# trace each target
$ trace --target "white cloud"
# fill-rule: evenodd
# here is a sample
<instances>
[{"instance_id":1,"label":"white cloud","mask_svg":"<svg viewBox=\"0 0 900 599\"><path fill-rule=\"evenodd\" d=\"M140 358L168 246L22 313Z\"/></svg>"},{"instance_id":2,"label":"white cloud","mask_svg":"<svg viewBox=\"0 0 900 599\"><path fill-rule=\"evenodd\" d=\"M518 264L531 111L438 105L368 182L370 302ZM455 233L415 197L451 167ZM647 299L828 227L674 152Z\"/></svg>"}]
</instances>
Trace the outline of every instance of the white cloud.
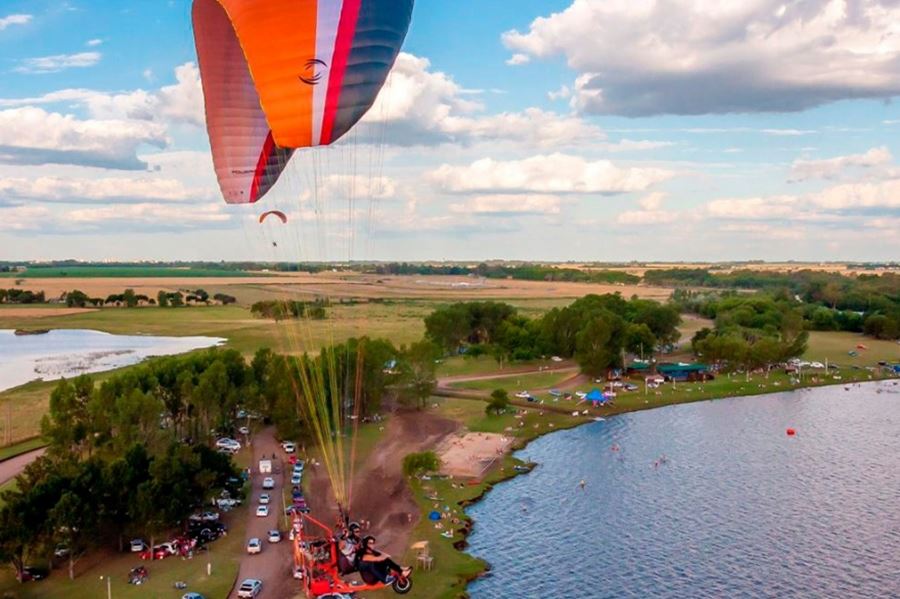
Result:
<instances>
[{"instance_id":1,"label":"white cloud","mask_svg":"<svg viewBox=\"0 0 900 599\"><path fill-rule=\"evenodd\" d=\"M642 210L638 211L627 211L622 213L617 216L616 221L619 224L625 225L644 226L666 224L674 222L679 218L679 214L675 212L656 210Z\"/></svg>"},{"instance_id":2,"label":"white cloud","mask_svg":"<svg viewBox=\"0 0 900 599\"><path fill-rule=\"evenodd\" d=\"M215 223L225 223L232 220L232 215L228 214L220 201L207 204L178 206L167 204L146 203L85 208L68 211L65 215L65 221L75 224L99 224L121 222L129 222L144 225L163 225L179 228L194 228Z\"/></svg>"},{"instance_id":3,"label":"white cloud","mask_svg":"<svg viewBox=\"0 0 900 599\"><path fill-rule=\"evenodd\" d=\"M95 66L102 59L102 54L98 52L80 52L82 53L56 55L41 57L29 58L22 60L19 66L13 70L19 73L30 74L42 74L53 73L72 68L85 68Z\"/></svg>"},{"instance_id":4,"label":"white cloud","mask_svg":"<svg viewBox=\"0 0 900 599\"><path fill-rule=\"evenodd\" d=\"M126 178L122 177L91 179L71 179L56 177L38 177L36 178L0 178L0 197L49 202L70 203L139 201L180 202L192 202L204 199L213 199L215 195L212 190L189 189L179 180L144 177L140 178Z\"/></svg>"},{"instance_id":5,"label":"white cloud","mask_svg":"<svg viewBox=\"0 0 900 599\"><path fill-rule=\"evenodd\" d=\"M642 198L638 201L639 206L646 211L652 211L657 210L661 207L666 195L664 192L654 192Z\"/></svg>"},{"instance_id":6,"label":"white cloud","mask_svg":"<svg viewBox=\"0 0 900 599\"><path fill-rule=\"evenodd\" d=\"M115 120L82 120L70 115L48 112L40 108L25 107L5 110L0 110L0 163L19 164L72 164L131 170L145 169L147 165L136 157L137 149L146 143L161 148L167 143L164 127L155 123Z\"/></svg>"},{"instance_id":7,"label":"white cloud","mask_svg":"<svg viewBox=\"0 0 900 599\"><path fill-rule=\"evenodd\" d=\"M653 192L642 198L637 202L641 210L623 212L617 216L616 222L625 225L647 226L671 223L684 216L676 212L662 210L662 205L667 195L662 192Z\"/></svg>"},{"instance_id":8,"label":"white cloud","mask_svg":"<svg viewBox=\"0 0 900 599\"><path fill-rule=\"evenodd\" d=\"M429 60L401 52L385 87L373 107L362 121L358 136L364 139L374 139L396 145L430 145L444 143L457 143L468 144L476 142L509 141L519 144L526 143L543 147L569 146L602 140L606 137L601 130L575 115L565 115L536 108L490 115L484 115L484 105L471 97L479 95L463 88L445 73L432 70ZM390 127L384 136L384 123Z\"/></svg>"},{"instance_id":9,"label":"white cloud","mask_svg":"<svg viewBox=\"0 0 900 599\"><path fill-rule=\"evenodd\" d=\"M570 98L572 94L571 90L567 85L562 85L558 90L554 91L548 92L548 98L552 101L556 101Z\"/></svg>"},{"instance_id":10,"label":"white cloud","mask_svg":"<svg viewBox=\"0 0 900 599\"><path fill-rule=\"evenodd\" d=\"M550 195L529 194L523 195L500 195L485 195L473 197L462 203L450 204L449 211L456 214L493 216L527 215L555 215L561 212L561 201L559 197Z\"/></svg>"},{"instance_id":11,"label":"white cloud","mask_svg":"<svg viewBox=\"0 0 900 599\"><path fill-rule=\"evenodd\" d=\"M531 58L529 55L521 53L515 53L506 61L505 61L507 65L512 66L518 66L526 64L530 62Z\"/></svg>"},{"instance_id":12,"label":"white cloud","mask_svg":"<svg viewBox=\"0 0 900 599\"><path fill-rule=\"evenodd\" d=\"M792 196L775 196L766 198L761 197L733 199L719 199L709 202L706 206L707 213L714 218L731 219L764 220L789 218L795 215L795 208L796 198Z\"/></svg>"},{"instance_id":13,"label":"white cloud","mask_svg":"<svg viewBox=\"0 0 900 599\"><path fill-rule=\"evenodd\" d=\"M573 102L582 111L605 114L639 115L785 111L799 110L843 99L864 98L888 98L900 93L900 3L888 0L834 0L786 3L782 0L753 0L713 3L690 0L653 1L613 0L574 0L566 10L534 20L527 32L509 31L502 38L509 50L540 59L561 55L578 74Z\"/></svg>"},{"instance_id":14,"label":"white cloud","mask_svg":"<svg viewBox=\"0 0 900 599\"><path fill-rule=\"evenodd\" d=\"M33 16L29 14L14 14L4 17L0 17L0 32L7 28L14 25L24 25L29 23L33 20Z\"/></svg>"},{"instance_id":15,"label":"white cloud","mask_svg":"<svg viewBox=\"0 0 900 599\"><path fill-rule=\"evenodd\" d=\"M205 123L202 89L200 82L199 70L194 63L185 63L175 68L176 83L162 87L156 91L137 90L121 93L109 93L86 89L74 88L60 90L34 97L0 99L0 107L15 107L70 103L84 106L94 119L106 119L181 122L201 126Z\"/></svg>"},{"instance_id":16,"label":"white cloud","mask_svg":"<svg viewBox=\"0 0 900 599\"><path fill-rule=\"evenodd\" d=\"M883 147L873 148L862 154L846 155L828 159L816 160L798 160L792 163L790 181L802 181L812 179L832 179L837 177L852 168L862 168L866 169L885 165L891 163L893 158L889 148Z\"/></svg>"},{"instance_id":17,"label":"white cloud","mask_svg":"<svg viewBox=\"0 0 900 599\"><path fill-rule=\"evenodd\" d=\"M86 41L86 45L89 47L95 47L99 46L103 44L103 40L98 38L97 38Z\"/></svg>"},{"instance_id":18,"label":"white cloud","mask_svg":"<svg viewBox=\"0 0 900 599\"><path fill-rule=\"evenodd\" d=\"M87 207L62 210L39 205L26 204L5 208L0 206L0 232L38 232L46 234L61 233L70 234L82 232L117 234L126 231L150 232L164 230L192 230L236 226L234 217L221 202L212 202L205 204L162 204L149 202L134 204L110 204L97 207Z\"/></svg>"},{"instance_id":19,"label":"white cloud","mask_svg":"<svg viewBox=\"0 0 900 599\"><path fill-rule=\"evenodd\" d=\"M25 205L6 207L0 206L0 231L27 231L40 230L46 224L46 220L51 216L50 210L43 206Z\"/></svg>"},{"instance_id":20,"label":"white cloud","mask_svg":"<svg viewBox=\"0 0 900 599\"><path fill-rule=\"evenodd\" d=\"M446 191L458 193L476 192L543 193L614 194L645 190L652 185L672 177L674 172L657 168L619 167L607 160L589 161L582 157L556 153L548 155L540 155L521 160L500 161L489 158L481 159L466 166L443 165L428 175L430 180Z\"/></svg>"}]
</instances>

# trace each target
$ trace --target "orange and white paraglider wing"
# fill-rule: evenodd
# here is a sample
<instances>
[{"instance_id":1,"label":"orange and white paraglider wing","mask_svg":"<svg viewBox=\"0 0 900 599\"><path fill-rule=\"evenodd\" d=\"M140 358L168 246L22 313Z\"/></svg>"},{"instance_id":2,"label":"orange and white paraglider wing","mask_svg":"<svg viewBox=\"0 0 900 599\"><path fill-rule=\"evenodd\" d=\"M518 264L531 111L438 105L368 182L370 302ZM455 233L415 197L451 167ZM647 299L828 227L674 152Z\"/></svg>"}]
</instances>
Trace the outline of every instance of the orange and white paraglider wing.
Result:
<instances>
[{"instance_id":1,"label":"orange and white paraglider wing","mask_svg":"<svg viewBox=\"0 0 900 599\"><path fill-rule=\"evenodd\" d=\"M225 200L230 203L252 203L259 199L272 187L287 164L293 148L332 144L352 128L372 106L396 59L410 24L413 0L194 0L193 21L210 139L216 171Z\"/></svg>"}]
</instances>

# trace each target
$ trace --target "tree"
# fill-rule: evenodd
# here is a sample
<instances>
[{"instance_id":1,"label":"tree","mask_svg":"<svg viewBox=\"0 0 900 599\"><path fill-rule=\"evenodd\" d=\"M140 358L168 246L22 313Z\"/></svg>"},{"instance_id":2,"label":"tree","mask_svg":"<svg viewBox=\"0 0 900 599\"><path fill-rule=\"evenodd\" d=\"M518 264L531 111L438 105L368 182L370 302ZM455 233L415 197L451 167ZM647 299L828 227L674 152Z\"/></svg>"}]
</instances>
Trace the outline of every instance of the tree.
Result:
<instances>
[{"instance_id":1,"label":"tree","mask_svg":"<svg viewBox=\"0 0 900 599\"><path fill-rule=\"evenodd\" d=\"M630 324L626 326L624 345L625 350L644 359L645 356L649 358L655 353L657 342L656 338L648 325L644 323L638 324Z\"/></svg>"},{"instance_id":2,"label":"tree","mask_svg":"<svg viewBox=\"0 0 900 599\"><path fill-rule=\"evenodd\" d=\"M495 389L491 394L491 399L486 406L485 409L486 414L500 415L504 413L509 406L510 402L507 391L503 389Z\"/></svg>"},{"instance_id":3,"label":"tree","mask_svg":"<svg viewBox=\"0 0 900 599\"><path fill-rule=\"evenodd\" d=\"M85 293L79 290L74 290L66 294L66 306L72 308L76 307L79 308L84 308L90 299Z\"/></svg>"},{"instance_id":4,"label":"tree","mask_svg":"<svg viewBox=\"0 0 900 599\"><path fill-rule=\"evenodd\" d=\"M169 305L168 297L168 293L164 290L160 290L157 295L157 305L162 308L168 307Z\"/></svg>"},{"instance_id":5,"label":"tree","mask_svg":"<svg viewBox=\"0 0 900 599\"><path fill-rule=\"evenodd\" d=\"M436 472L440 469L441 461L435 452L430 451L409 454L403 458L403 471L406 476L414 476L422 473L431 472Z\"/></svg>"},{"instance_id":6,"label":"tree","mask_svg":"<svg viewBox=\"0 0 900 599\"><path fill-rule=\"evenodd\" d=\"M426 337L438 345L443 349L455 352L470 333L470 324L468 311L463 304L455 304L450 306L436 310L426 317L424 322L426 331Z\"/></svg>"},{"instance_id":7,"label":"tree","mask_svg":"<svg viewBox=\"0 0 900 599\"><path fill-rule=\"evenodd\" d=\"M138 299L133 289L128 288L130 289L126 289L122 295L122 299L126 306L130 308L135 308L138 304Z\"/></svg>"},{"instance_id":8,"label":"tree","mask_svg":"<svg viewBox=\"0 0 900 599\"><path fill-rule=\"evenodd\" d=\"M592 376L602 376L608 369L622 367L622 348L624 323L621 319L613 314L607 313L595 316L578 334L576 338L576 358L583 371Z\"/></svg>"},{"instance_id":9,"label":"tree","mask_svg":"<svg viewBox=\"0 0 900 599\"><path fill-rule=\"evenodd\" d=\"M875 314L866 318L863 325L863 330L866 335L879 339L896 339L898 336L898 325L897 321L891 319L887 316L882 314Z\"/></svg>"},{"instance_id":10,"label":"tree","mask_svg":"<svg viewBox=\"0 0 900 599\"><path fill-rule=\"evenodd\" d=\"M408 405L412 405L419 409L423 408L426 404L427 400L432 394L436 385L436 361L440 354L439 348L429 340L422 340L411 345L403 354L403 359L400 366L400 382L398 386L400 393L400 401Z\"/></svg>"}]
</instances>

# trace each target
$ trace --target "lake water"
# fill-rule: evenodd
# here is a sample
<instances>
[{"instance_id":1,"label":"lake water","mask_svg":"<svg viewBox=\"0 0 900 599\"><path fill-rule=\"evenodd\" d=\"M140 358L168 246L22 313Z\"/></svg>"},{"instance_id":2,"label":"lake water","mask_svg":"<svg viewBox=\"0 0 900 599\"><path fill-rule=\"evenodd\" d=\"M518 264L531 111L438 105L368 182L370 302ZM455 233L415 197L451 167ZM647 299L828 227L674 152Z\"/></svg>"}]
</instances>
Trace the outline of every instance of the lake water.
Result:
<instances>
[{"instance_id":1,"label":"lake water","mask_svg":"<svg viewBox=\"0 0 900 599\"><path fill-rule=\"evenodd\" d=\"M53 330L45 334L16 336L13 330L0 330L0 391L20 385L36 379L52 380L108 370L137 363L148 357L176 354L223 344L226 339L210 337L173 337L122 335L115 335L97 331L72 329L68 330Z\"/></svg>"},{"instance_id":2,"label":"lake water","mask_svg":"<svg viewBox=\"0 0 900 599\"><path fill-rule=\"evenodd\" d=\"M538 439L518 455L540 465L531 473L501 484L468 511L476 520L470 551L492 564L492 573L469 586L472 599L521 597L698 598L772 597L845 598L900 597L900 387L893 381L850 387L842 386L675 406L616 417ZM796 437L785 434L788 427L796 429Z\"/></svg>"}]
</instances>

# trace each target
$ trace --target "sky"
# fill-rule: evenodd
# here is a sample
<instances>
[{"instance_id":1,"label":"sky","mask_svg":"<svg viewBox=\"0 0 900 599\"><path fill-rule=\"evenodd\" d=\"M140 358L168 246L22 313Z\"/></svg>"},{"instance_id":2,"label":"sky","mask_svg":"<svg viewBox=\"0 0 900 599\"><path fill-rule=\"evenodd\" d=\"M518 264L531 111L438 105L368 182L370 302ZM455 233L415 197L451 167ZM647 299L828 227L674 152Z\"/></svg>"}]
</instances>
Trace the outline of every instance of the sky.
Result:
<instances>
[{"instance_id":1,"label":"sky","mask_svg":"<svg viewBox=\"0 0 900 599\"><path fill-rule=\"evenodd\" d=\"M721 0L518 0L511 2L416 0L411 28L387 84L363 121L335 146L301 150L275 188L255 206L229 206L221 198L211 159L188 0L4 0L0 6L0 260L350 260L728 261L733 260L900 261L900 15L897 0ZM288 225L258 218L273 208L289 215Z\"/></svg>"}]
</instances>

